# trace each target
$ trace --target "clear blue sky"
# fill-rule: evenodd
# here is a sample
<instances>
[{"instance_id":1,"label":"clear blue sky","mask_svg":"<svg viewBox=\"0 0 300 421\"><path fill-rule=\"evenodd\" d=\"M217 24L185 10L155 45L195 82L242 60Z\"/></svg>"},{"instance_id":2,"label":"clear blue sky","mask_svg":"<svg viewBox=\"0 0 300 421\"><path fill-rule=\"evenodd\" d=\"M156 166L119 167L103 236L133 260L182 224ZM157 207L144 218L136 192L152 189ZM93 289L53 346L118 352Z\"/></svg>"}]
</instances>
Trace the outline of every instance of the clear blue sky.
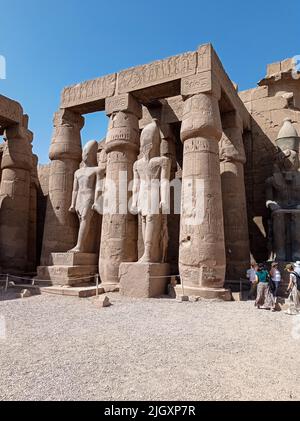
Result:
<instances>
[{"instance_id":1,"label":"clear blue sky","mask_svg":"<svg viewBox=\"0 0 300 421\"><path fill-rule=\"evenodd\" d=\"M34 149L42 163L48 162L48 152L52 131L52 116L59 104L60 92L64 86L186 51L196 49L201 43L212 42L232 80L238 83L241 90L253 87L265 73L266 64L300 54L300 0L277 1L261 0L244 1L230 0L224 1L204 0L14 0L0 0L1 19L0 30L0 55L5 55L7 62L7 80L0 80L0 93L20 101L30 117L30 128L35 132ZM87 116L83 136L83 143L90 139L100 139L105 136L107 121L103 112Z\"/></svg>"}]
</instances>

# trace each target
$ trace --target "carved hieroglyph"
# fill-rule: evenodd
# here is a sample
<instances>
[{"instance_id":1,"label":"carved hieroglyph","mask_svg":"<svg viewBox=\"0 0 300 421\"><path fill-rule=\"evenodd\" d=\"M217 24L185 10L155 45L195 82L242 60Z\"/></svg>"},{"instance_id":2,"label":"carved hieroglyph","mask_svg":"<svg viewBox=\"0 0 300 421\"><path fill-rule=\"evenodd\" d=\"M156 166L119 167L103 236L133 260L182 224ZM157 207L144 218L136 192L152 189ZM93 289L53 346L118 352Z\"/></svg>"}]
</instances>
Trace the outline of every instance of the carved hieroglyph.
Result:
<instances>
[{"instance_id":1,"label":"carved hieroglyph","mask_svg":"<svg viewBox=\"0 0 300 421\"><path fill-rule=\"evenodd\" d=\"M299 261L300 259L300 174L299 149L300 139L289 118L284 121L283 126L278 135L277 144L280 147L277 162L274 166L274 175L267 180L266 203L272 214L272 230L270 234L272 242L274 257L279 261Z\"/></svg>"},{"instance_id":2,"label":"carved hieroglyph","mask_svg":"<svg viewBox=\"0 0 300 421\"><path fill-rule=\"evenodd\" d=\"M223 288L225 277L225 251L222 200L220 170L218 141L220 140L222 132L218 100L210 94L201 94L190 97L185 101L181 131L181 138L184 143L182 203L179 263L180 273L186 295L202 295L202 290L209 289L215 289L215 296L218 296L218 290Z\"/></svg>"},{"instance_id":3,"label":"carved hieroglyph","mask_svg":"<svg viewBox=\"0 0 300 421\"><path fill-rule=\"evenodd\" d=\"M141 89L181 78L184 76L195 74L197 65L197 52L191 52L151 63L146 65L134 67L134 68L122 71L118 75L118 93L124 93Z\"/></svg>"},{"instance_id":4,"label":"carved hieroglyph","mask_svg":"<svg viewBox=\"0 0 300 421\"><path fill-rule=\"evenodd\" d=\"M77 240L78 224L77 218L68 211L71 203L74 174L79 167L82 153L80 131L84 123L84 119L79 115L68 110L61 110L54 115L54 132L49 154L51 162L49 181L49 194L47 206L41 261L42 266L51 264L51 253L60 252L65 252L74 246Z\"/></svg>"},{"instance_id":5,"label":"carved hieroglyph","mask_svg":"<svg viewBox=\"0 0 300 421\"><path fill-rule=\"evenodd\" d=\"M61 98L61 107L66 108L78 105L101 100L114 95L115 91L116 81L116 74L112 74L103 77L81 83L73 86L67 87L63 90Z\"/></svg>"},{"instance_id":6,"label":"carved hieroglyph","mask_svg":"<svg viewBox=\"0 0 300 421\"><path fill-rule=\"evenodd\" d=\"M161 263L166 262L168 241L168 228L167 217L170 208L169 197L169 183L171 166L171 162L169 158L160 156L160 131L156 120L144 128L141 135L141 157L134 165L134 180L133 189L132 212L140 214L142 221L142 232L144 244L144 253L139 262L142 263Z\"/></svg>"},{"instance_id":7,"label":"carved hieroglyph","mask_svg":"<svg viewBox=\"0 0 300 421\"><path fill-rule=\"evenodd\" d=\"M248 227L246 197L244 177L244 166L246 159L242 134L242 124L238 119L235 113L228 113L223 116L222 122L224 131L219 146L220 166L222 189L224 224L226 253L226 280L238 280L244 277L249 264L250 255Z\"/></svg>"}]
</instances>

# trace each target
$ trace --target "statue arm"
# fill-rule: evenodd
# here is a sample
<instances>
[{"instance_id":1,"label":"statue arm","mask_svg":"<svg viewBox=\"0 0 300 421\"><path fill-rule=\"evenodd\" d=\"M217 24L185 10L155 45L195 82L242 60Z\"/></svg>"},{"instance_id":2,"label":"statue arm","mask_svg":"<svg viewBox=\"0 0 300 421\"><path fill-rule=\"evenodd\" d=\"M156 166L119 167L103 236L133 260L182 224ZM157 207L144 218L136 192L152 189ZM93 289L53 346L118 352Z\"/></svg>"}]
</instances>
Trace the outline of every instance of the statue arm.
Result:
<instances>
[{"instance_id":1,"label":"statue arm","mask_svg":"<svg viewBox=\"0 0 300 421\"><path fill-rule=\"evenodd\" d=\"M161 179L161 196L160 207L165 215L169 213L170 205L170 185L169 185L171 169L171 162L169 158L164 157L162 162Z\"/></svg>"},{"instance_id":2,"label":"statue arm","mask_svg":"<svg viewBox=\"0 0 300 421\"><path fill-rule=\"evenodd\" d=\"M77 175L75 172L74 179L72 195L72 199L71 206L69 210L71 212L75 213L76 211L76 203L79 187L78 182Z\"/></svg>"},{"instance_id":3,"label":"statue arm","mask_svg":"<svg viewBox=\"0 0 300 421\"><path fill-rule=\"evenodd\" d=\"M135 162L133 169L134 176L133 181L132 198L131 213L136 214L138 213L138 208L137 210L138 204L138 199L139 189L140 179L136 164Z\"/></svg>"},{"instance_id":4,"label":"statue arm","mask_svg":"<svg viewBox=\"0 0 300 421\"><path fill-rule=\"evenodd\" d=\"M274 200L273 187L273 179L272 177L268 179L266 183L266 207L272 211L274 211L280 209L280 205Z\"/></svg>"},{"instance_id":5,"label":"statue arm","mask_svg":"<svg viewBox=\"0 0 300 421\"><path fill-rule=\"evenodd\" d=\"M101 210L99 202L99 197L103 194L104 186L105 175L105 171L101 170L100 169L97 173L97 177L96 182L94 199L94 203L92 207L92 209L101 214Z\"/></svg>"}]
</instances>

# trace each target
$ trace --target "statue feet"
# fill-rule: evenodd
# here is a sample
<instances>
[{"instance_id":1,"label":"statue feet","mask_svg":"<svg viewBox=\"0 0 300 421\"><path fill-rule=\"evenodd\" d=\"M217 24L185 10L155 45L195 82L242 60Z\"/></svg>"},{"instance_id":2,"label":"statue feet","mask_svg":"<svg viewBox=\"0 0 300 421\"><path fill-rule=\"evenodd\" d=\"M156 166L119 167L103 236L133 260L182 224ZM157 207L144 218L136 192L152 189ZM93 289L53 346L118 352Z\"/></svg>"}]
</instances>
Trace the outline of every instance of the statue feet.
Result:
<instances>
[{"instance_id":1,"label":"statue feet","mask_svg":"<svg viewBox=\"0 0 300 421\"><path fill-rule=\"evenodd\" d=\"M146 254L145 254L139 259L138 263L151 263L151 261L150 256L149 256Z\"/></svg>"},{"instance_id":2,"label":"statue feet","mask_svg":"<svg viewBox=\"0 0 300 421\"><path fill-rule=\"evenodd\" d=\"M68 253L80 253L81 251L79 247L77 246L74 247L74 248L68 251Z\"/></svg>"}]
</instances>

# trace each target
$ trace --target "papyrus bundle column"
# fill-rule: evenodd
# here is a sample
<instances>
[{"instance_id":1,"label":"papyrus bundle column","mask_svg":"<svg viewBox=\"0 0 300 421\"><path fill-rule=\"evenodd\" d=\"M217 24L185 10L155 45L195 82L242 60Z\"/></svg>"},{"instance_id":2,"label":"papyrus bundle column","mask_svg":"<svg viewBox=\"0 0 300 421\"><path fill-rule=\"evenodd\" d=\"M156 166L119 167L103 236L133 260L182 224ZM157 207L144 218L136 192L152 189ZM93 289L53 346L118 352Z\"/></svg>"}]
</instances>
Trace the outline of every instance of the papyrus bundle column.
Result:
<instances>
[{"instance_id":1,"label":"papyrus bundle column","mask_svg":"<svg viewBox=\"0 0 300 421\"><path fill-rule=\"evenodd\" d=\"M218 101L216 97L209 93L201 93L187 98L184 103L183 118L181 130L181 139L184 144L182 200L179 265L182 282L186 293L190 295L205 295L204 290L223 288L225 276L225 254L222 197L218 143L222 134L221 122ZM208 291L209 298L213 295Z\"/></svg>"},{"instance_id":2,"label":"papyrus bundle column","mask_svg":"<svg viewBox=\"0 0 300 421\"><path fill-rule=\"evenodd\" d=\"M244 165L246 161L246 157L243 142L243 126L236 113L232 112L222 116L223 130L223 135L220 144L220 165L222 185L223 207L225 237L226 257L226 280L237 280L245 276L245 272L249 266L250 255L247 213L246 196L244 178Z\"/></svg>"},{"instance_id":3,"label":"papyrus bundle column","mask_svg":"<svg viewBox=\"0 0 300 421\"><path fill-rule=\"evenodd\" d=\"M107 155L106 180L105 187L106 198L104 206L99 264L99 270L102 283L108 287L118 285L119 280L118 277L119 267L122 262L136 262L138 257L137 249L138 227L138 221L137 216L130 214L128 210L128 201L130 197L128 193L128 185L132 182L133 176L133 165L137 158L139 147L139 118L141 118L141 107L130 94L126 94L106 99L106 113L110 117L108 130L105 147Z\"/></svg>"},{"instance_id":4,"label":"papyrus bundle column","mask_svg":"<svg viewBox=\"0 0 300 421\"><path fill-rule=\"evenodd\" d=\"M6 141L4 147L2 159L2 173L0 195L0 267L8 272L27 271L28 244L29 217L30 207L30 187L32 163L33 163L31 143L33 139L33 134L28 129L28 117L24 115L22 124L16 124L11 126L5 130L4 135Z\"/></svg>"},{"instance_id":5,"label":"papyrus bundle column","mask_svg":"<svg viewBox=\"0 0 300 421\"><path fill-rule=\"evenodd\" d=\"M82 152L80 131L84 124L84 118L78 114L72 112L68 110L61 110L54 114L54 133L49 154L51 161L49 180L49 195L47 205L41 262L42 265L51 265L51 253L58 252L65 252L72 248L76 244L78 227L78 222L76 216L68 211L71 204L74 172L79 168Z\"/></svg>"}]
</instances>

